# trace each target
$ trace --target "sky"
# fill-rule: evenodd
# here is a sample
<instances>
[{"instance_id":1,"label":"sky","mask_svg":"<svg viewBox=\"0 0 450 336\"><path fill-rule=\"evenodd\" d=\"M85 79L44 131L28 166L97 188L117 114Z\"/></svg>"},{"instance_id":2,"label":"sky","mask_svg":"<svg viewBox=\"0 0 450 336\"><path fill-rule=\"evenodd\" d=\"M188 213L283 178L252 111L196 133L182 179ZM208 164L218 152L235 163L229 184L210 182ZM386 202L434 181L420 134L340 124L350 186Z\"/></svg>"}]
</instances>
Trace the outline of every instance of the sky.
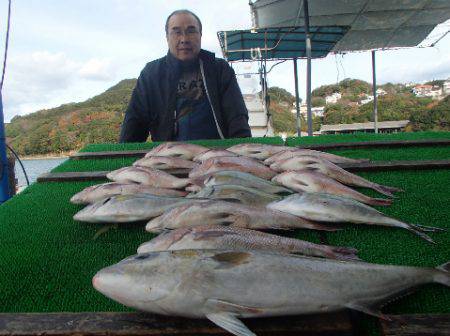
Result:
<instances>
[{"instance_id":1,"label":"sky","mask_svg":"<svg viewBox=\"0 0 450 336\"><path fill-rule=\"evenodd\" d=\"M23 115L43 109L55 107L65 103L82 101L101 93L125 78L137 78L146 63L167 54L167 49L164 28L166 18L173 10L185 8L194 12L201 18L203 26L202 47L222 56L216 33L223 30L251 29L250 11L247 0L97 0L13 0L8 57L5 80L2 94L3 98L5 123L17 115ZM401 83L450 78L450 33L433 48L409 49L377 52L377 80L379 84L390 82ZM345 78L357 78L371 82L371 52L360 52L341 55L333 55L312 61L312 87L335 83ZM268 75L268 86L279 86L294 94L293 62L289 61L275 67ZM7 0L0 0L0 55L2 62L6 34ZM300 96L304 98L306 90L305 77L306 61L299 60L299 76ZM235 65L235 70L239 73L256 71L256 65L248 64ZM243 82L243 92L252 92L251 81Z\"/></svg>"}]
</instances>

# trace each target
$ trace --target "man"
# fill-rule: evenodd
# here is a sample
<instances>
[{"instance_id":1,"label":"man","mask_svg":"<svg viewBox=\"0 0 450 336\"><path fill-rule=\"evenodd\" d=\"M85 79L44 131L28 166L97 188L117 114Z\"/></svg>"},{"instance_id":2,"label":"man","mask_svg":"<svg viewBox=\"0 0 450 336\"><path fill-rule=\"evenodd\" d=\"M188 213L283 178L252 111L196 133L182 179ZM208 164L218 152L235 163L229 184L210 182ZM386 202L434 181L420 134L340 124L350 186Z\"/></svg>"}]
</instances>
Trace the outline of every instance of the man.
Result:
<instances>
[{"instance_id":1,"label":"man","mask_svg":"<svg viewBox=\"0 0 450 336\"><path fill-rule=\"evenodd\" d=\"M168 16L165 28L169 51L166 56L147 64L140 74L126 112L120 135L120 142L145 142L150 132L152 141L179 141L201 139L214 139L240 137L252 137L248 123L248 113L233 70L224 60L215 58L214 54L201 49L202 26L198 17L193 13L187 10L178 10Z\"/></svg>"}]
</instances>

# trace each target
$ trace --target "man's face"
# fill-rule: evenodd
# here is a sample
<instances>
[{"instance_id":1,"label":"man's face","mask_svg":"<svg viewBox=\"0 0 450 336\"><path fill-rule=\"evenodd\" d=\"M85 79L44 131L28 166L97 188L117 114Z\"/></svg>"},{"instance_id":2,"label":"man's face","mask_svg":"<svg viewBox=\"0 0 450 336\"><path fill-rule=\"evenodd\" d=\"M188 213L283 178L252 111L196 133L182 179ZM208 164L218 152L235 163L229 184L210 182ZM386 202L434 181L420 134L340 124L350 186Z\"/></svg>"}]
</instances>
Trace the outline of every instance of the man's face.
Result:
<instances>
[{"instance_id":1,"label":"man's face","mask_svg":"<svg viewBox=\"0 0 450 336\"><path fill-rule=\"evenodd\" d=\"M188 61L196 59L200 51L201 45L201 34L198 22L191 14L176 14L171 17L168 23L168 27L167 40L170 52L173 56L182 61Z\"/></svg>"}]
</instances>

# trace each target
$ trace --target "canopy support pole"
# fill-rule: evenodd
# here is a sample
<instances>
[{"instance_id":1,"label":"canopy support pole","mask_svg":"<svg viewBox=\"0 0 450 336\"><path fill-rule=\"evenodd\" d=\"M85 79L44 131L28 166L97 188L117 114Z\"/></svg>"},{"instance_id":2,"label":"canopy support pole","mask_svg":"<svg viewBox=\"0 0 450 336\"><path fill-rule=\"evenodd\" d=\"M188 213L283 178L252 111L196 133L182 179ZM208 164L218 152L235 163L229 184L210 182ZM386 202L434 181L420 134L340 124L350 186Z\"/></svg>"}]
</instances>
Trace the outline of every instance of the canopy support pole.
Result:
<instances>
[{"instance_id":1,"label":"canopy support pole","mask_svg":"<svg viewBox=\"0 0 450 336\"><path fill-rule=\"evenodd\" d=\"M309 11L308 0L304 0L303 4L304 4L305 33L306 52L307 60L307 69L306 74L307 72L306 85L306 96L307 112L308 132L308 136L313 136L312 122L311 99L311 48L312 50L311 42L311 38L309 28L310 28L309 17Z\"/></svg>"},{"instance_id":2,"label":"canopy support pole","mask_svg":"<svg viewBox=\"0 0 450 336\"><path fill-rule=\"evenodd\" d=\"M295 88L296 108L296 112L297 132L297 136L301 138L301 129L300 102L299 95L298 78L297 59L296 57L293 58L294 66L294 70Z\"/></svg>"},{"instance_id":3,"label":"canopy support pole","mask_svg":"<svg viewBox=\"0 0 450 336\"><path fill-rule=\"evenodd\" d=\"M372 50L372 64L373 84L373 90L374 104L373 108L374 128L374 132L378 134L378 124L377 126L378 118L378 101L377 97L376 78L376 65L375 50Z\"/></svg>"},{"instance_id":4,"label":"canopy support pole","mask_svg":"<svg viewBox=\"0 0 450 336\"><path fill-rule=\"evenodd\" d=\"M10 198L9 185L8 162L6 152L6 141L4 125L3 107L1 91L0 92L0 204L4 203Z\"/></svg>"}]
</instances>

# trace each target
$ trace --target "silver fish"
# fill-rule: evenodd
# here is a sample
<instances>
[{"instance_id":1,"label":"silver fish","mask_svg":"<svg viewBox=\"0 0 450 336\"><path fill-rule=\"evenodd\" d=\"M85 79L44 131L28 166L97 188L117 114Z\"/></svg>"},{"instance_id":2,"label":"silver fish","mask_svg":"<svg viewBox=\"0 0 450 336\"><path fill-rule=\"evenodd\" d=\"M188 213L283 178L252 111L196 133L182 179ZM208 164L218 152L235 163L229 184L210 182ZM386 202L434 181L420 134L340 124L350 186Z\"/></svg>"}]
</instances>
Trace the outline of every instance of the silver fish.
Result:
<instances>
[{"instance_id":1,"label":"silver fish","mask_svg":"<svg viewBox=\"0 0 450 336\"><path fill-rule=\"evenodd\" d=\"M261 160L267 159L269 157L281 151L286 150L287 147L280 145L272 145L256 143L241 143L243 144L238 144L228 148L227 150L235 153L239 155L245 156Z\"/></svg>"},{"instance_id":2,"label":"silver fish","mask_svg":"<svg viewBox=\"0 0 450 336\"><path fill-rule=\"evenodd\" d=\"M283 197L275 195L266 193L253 188L245 187L237 185L218 185L216 186L207 186L203 188L197 193L190 194L186 197L189 197L215 199L238 201L243 204L257 206L264 206L269 203L273 201L279 200Z\"/></svg>"},{"instance_id":3,"label":"silver fish","mask_svg":"<svg viewBox=\"0 0 450 336\"><path fill-rule=\"evenodd\" d=\"M161 215L166 211L183 204L202 202L202 200L194 199L188 199L181 197L158 196L147 194L141 194L139 195L125 195L115 196L89 205L74 215L74 220L88 222L101 222L115 223L130 222L147 220Z\"/></svg>"},{"instance_id":4,"label":"silver fish","mask_svg":"<svg viewBox=\"0 0 450 336\"><path fill-rule=\"evenodd\" d=\"M168 142L161 144L154 148L149 152L144 157L159 156L166 156L177 157L182 158L187 160L191 160L197 155L201 153L209 150L209 148L202 146L188 143L178 142Z\"/></svg>"},{"instance_id":5,"label":"silver fish","mask_svg":"<svg viewBox=\"0 0 450 336\"><path fill-rule=\"evenodd\" d=\"M247 187L256 189L262 192L277 195L285 195L292 194L293 190L283 187L267 180L253 175L252 174L238 171L220 171L208 176L204 179L203 184L205 186L232 185L239 185L243 187Z\"/></svg>"},{"instance_id":6,"label":"silver fish","mask_svg":"<svg viewBox=\"0 0 450 336\"><path fill-rule=\"evenodd\" d=\"M408 230L416 234L429 242L434 242L424 231L440 231L443 229L405 223L389 217L374 209L353 199L322 193L312 193L302 192L304 193L290 195L282 200L268 204L267 207L270 209L281 211L315 221L328 222L345 222L359 224L376 225L403 228Z\"/></svg>"},{"instance_id":7,"label":"silver fish","mask_svg":"<svg viewBox=\"0 0 450 336\"><path fill-rule=\"evenodd\" d=\"M205 152L199 154L193 158L193 161L196 162L202 163L207 160L211 158L227 156L236 156L238 155L230 151L222 149L212 149Z\"/></svg>"},{"instance_id":8,"label":"silver fish","mask_svg":"<svg viewBox=\"0 0 450 336\"><path fill-rule=\"evenodd\" d=\"M129 257L116 264L101 270L95 275L92 281L94 288L106 296L124 305L140 310L158 314L196 318L206 318L233 334L240 336L256 336L238 318L262 317L322 313L350 309L387 319L380 311L378 307L423 284L434 283L450 286L450 263L445 264L437 268L429 268L372 264L356 261L343 261L264 251L194 250L180 250L145 253Z\"/></svg>"},{"instance_id":9,"label":"silver fish","mask_svg":"<svg viewBox=\"0 0 450 336\"><path fill-rule=\"evenodd\" d=\"M316 223L287 213L269 209L262 207L257 207L217 200L210 200L210 201L192 204L188 204L177 207L150 221L146 226L147 231L156 233L164 231L166 229L173 229L190 227L194 227L203 224L233 226L257 230L280 229L294 229L299 228L332 231L336 231L338 228L328 226L320 223Z\"/></svg>"},{"instance_id":10,"label":"silver fish","mask_svg":"<svg viewBox=\"0 0 450 336\"><path fill-rule=\"evenodd\" d=\"M136 166L129 167L125 167L111 172L107 174L107 178L113 181L125 183L133 182L134 183L139 183L151 186L157 188L171 188L178 189L183 188L190 183L190 180L186 178L178 178L166 172L152 168Z\"/></svg>"},{"instance_id":11,"label":"silver fish","mask_svg":"<svg viewBox=\"0 0 450 336\"><path fill-rule=\"evenodd\" d=\"M269 250L313 256L344 260L360 260L356 255L357 250L351 248L330 246L311 243L303 240L295 239L252 230L235 227L214 225L202 225L190 228L182 228L163 233L138 247L137 253L142 253L169 250L196 249L223 249L246 250Z\"/></svg>"},{"instance_id":12,"label":"silver fish","mask_svg":"<svg viewBox=\"0 0 450 336\"><path fill-rule=\"evenodd\" d=\"M162 188L156 188L141 184L131 183L122 183L112 182L88 187L76 194L71 198L70 202L74 204L90 204L113 196L122 195L149 194L163 196L172 196L183 197L187 195L187 192L178 190Z\"/></svg>"},{"instance_id":13,"label":"silver fish","mask_svg":"<svg viewBox=\"0 0 450 336\"><path fill-rule=\"evenodd\" d=\"M297 171L288 171L275 176L272 181L280 184L302 193L304 191L313 193L315 192L332 194L351 198L366 204L384 206L390 205L393 202L389 199L372 198L350 188L319 172L304 170Z\"/></svg>"},{"instance_id":14,"label":"silver fish","mask_svg":"<svg viewBox=\"0 0 450 336\"><path fill-rule=\"evenodd\" d=\"M351 173L326 160L311 156L303 156L301 157L295 157L271 164L270 167L274 170L279 172L293 170L305 170L318 171L344 184L353 186L369 188L373 189L387 196L393 196L392 192L397 191L402 191L401 189L382 185L369 181L357 175Z\"/></svg>"},{"instance_id":15,"label":"silver fish","mask_svg":"<svg viewBox=\"0 0 450 336\"><path fill-rule=\"evenodd\" d=\"M250 173L256 176L266 179L271 179L277 173L257 160L245 157L215 157L217 158L212 158L205 161L200 165L192 170L189 174L189 178L197 178L201 176L211 174L219 171L230 170L240 171Z\"/></svg>"},{"instance_id":16,"label":"silver fish","mask_svg":"<svg viewBox=\"0 0 450 336\"><path fill-rule=\"evenodd\" d=\"M287 159L294 157L305 156L305 155L310 156L318 157L322 159L327 160L333 163L358 163L370 161L367 159L353 159L324 152L308 149L303 149L292 147L291 148L281 151L270 157L263 162L267 165Z\"/></svg>"},{"instance_id":17,"label":"silver fish","mask_svg":"<svg viewBox=\"0 0 450 336\"><path fill-rule=\"evenodd\" d=\"M181 169L183 168L188 169L192 169L198 165L198 164L191 161L176 157L154 156L145 157L134 162L132 166L139 166L146 167L163 170L170 169Z\"/></svg>"}]
</instances>

